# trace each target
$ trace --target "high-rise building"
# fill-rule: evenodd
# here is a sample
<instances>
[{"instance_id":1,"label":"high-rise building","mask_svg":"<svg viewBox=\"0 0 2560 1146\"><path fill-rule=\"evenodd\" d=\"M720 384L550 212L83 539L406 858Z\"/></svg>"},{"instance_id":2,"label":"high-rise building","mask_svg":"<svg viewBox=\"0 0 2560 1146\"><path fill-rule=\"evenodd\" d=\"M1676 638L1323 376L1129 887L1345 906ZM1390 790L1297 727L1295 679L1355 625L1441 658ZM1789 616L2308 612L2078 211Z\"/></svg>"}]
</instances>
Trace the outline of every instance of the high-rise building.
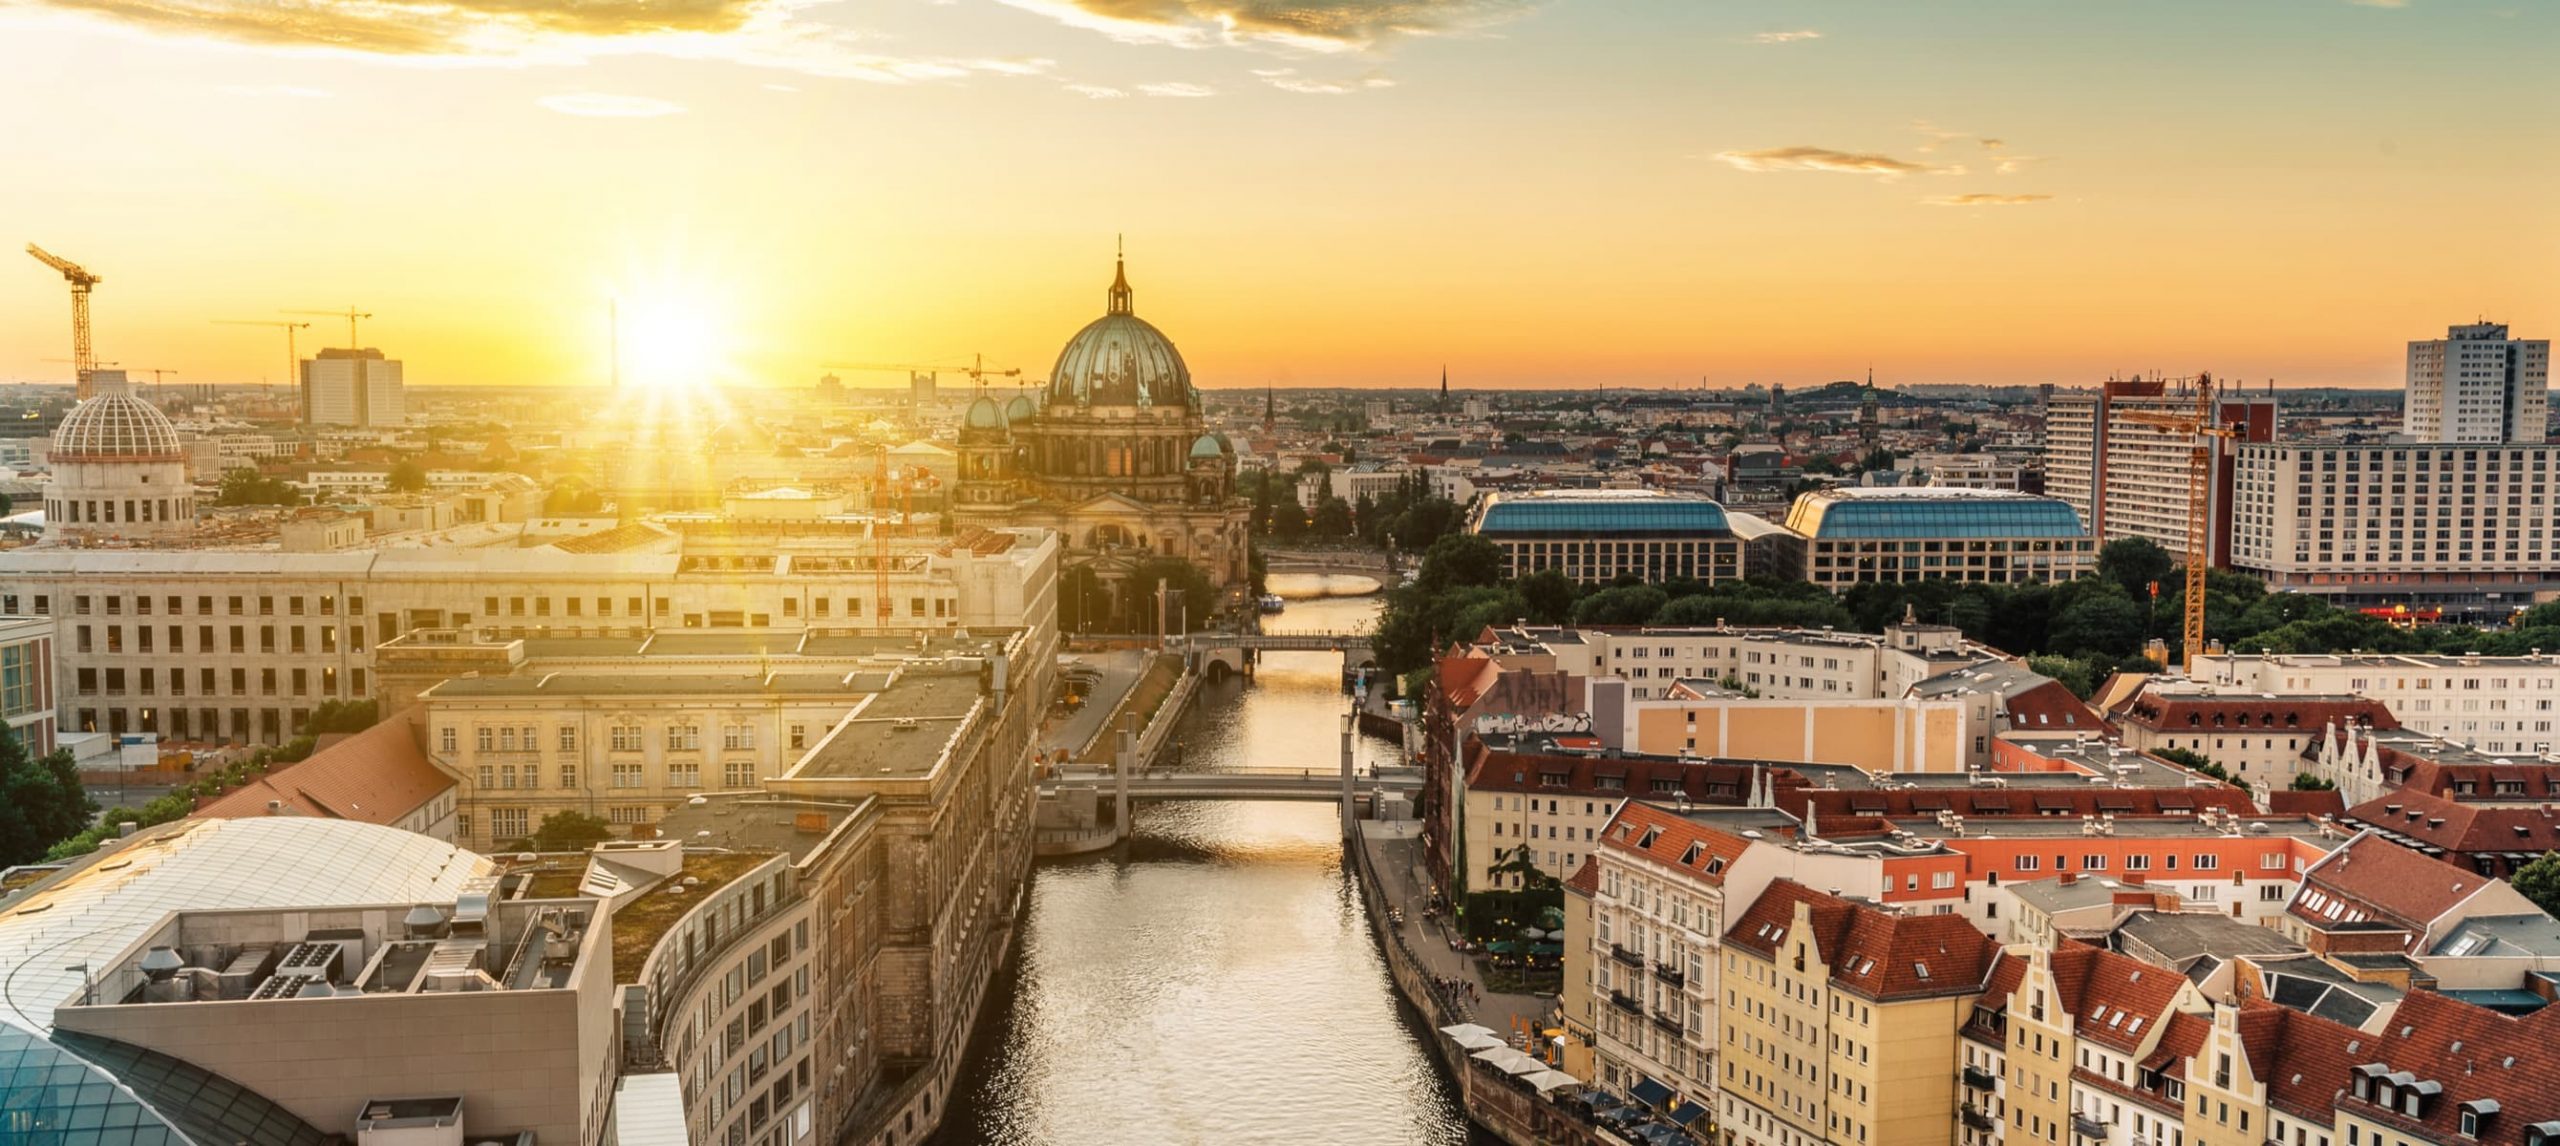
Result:
<instances>
[{"instance_id":1,"label":"high-rise building","mask_svg":"<svg viewBox=\"0 0 2560 1146\"><path fill-rule=\"evenodd\" d=\"M405 421L405 403L401 361L387 359L378 349L331 348L319 351L317 357L301 362L301 400L306 425L399 426Z\"/></svg>"},{"instance_id":2,"label":"high-rise building","mask_svg":"<svg viewBox=\"0 0 2560 1146\"><path fill-rule=\"evenodd\" d=\"M2320 595L2343 607L2433 605L2497 618L2560 587L2550 560L2560 549L2560 527L2542 493L2555 465L2548 446L2520 444L2455 445L2396 443L2244 443L2235 450L2232 513L2220 517L2229 565L2265 578L2272 588Z\"/></svg>"},{"instance_id":3,"label":"high-rise building","mask_svg":"<svg viewBox=\"0 0 2560 1146\"><path fill-rule=\"evenodd\" d=\"M2098 389L2054 393L2046 404L2046 492L2072 505L2099 544L2130 537L2146 538L2177 554L2186 550L2189 521L2193 437L2139 421L2141 415L2193 416L2196 404L2192 391L2159 379L2110 380ZM2272 396L2227 393L2217 399L2217 424L2240 427L2243 442L2272 441L2277 411ZM2211 438L2213 564L2228 561L2227 508L2231 484L2229 441Z\"/></svg>"},{"instance_id":4,"label":"high-rise building","mask_svg":"<svg viewBox=\"0 0 2560 1146\"><path fill-rule=\"evenodd\" d=\"M2546 340L2513 340L2504 324L2479 323L2451 327L2445 339L2411 341L2408 345L2404 426L2408 435L2417 442L2484 443L2543 443L2545 438L2550 343Z\"/></svg>"}]
</instances>

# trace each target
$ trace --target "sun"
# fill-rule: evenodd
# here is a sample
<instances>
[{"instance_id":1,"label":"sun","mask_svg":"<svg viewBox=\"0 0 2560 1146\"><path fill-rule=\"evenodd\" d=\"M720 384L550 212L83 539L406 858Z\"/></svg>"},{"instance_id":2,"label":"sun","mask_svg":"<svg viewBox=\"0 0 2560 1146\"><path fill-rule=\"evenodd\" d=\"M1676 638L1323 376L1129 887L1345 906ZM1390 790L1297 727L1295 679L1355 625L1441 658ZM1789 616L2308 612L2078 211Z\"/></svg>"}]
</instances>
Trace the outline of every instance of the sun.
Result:
<instances>
[{"instance_id":1,"label":"sun","mask_svg":"<svg viewBox=\"0 0 2560 1146\"><path fill-rule=\"evenodd\" d=\"M732 341L724 313L708 295L659 289L634 292L616 299L618 373L623 387L656 392L677 392L707 388L729 380Z\"/></svg>"}]
</instances>

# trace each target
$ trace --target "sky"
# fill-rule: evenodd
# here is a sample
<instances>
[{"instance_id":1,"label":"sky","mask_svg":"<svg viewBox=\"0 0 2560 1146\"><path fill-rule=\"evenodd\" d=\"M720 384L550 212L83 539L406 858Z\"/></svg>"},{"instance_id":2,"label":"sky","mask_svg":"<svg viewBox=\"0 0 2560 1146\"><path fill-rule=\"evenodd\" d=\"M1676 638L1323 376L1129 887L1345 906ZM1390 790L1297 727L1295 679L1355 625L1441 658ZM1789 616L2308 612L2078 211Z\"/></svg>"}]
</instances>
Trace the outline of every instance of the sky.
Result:
<instances>
[{"instance_id":1,"label":"sky","mask_svg":"<svg viewBox=\"0 0 2560 1146\"><path fill-rule=\"evenodd\" d=\"M2485 317L2537 338L2560 332L2560 88L2550 68L2560 4L2535 0L755 0L0 0L0 241L39 243L103 276L94 301L99 359L189 382L283 380L283 331L214 320L304 321L284 310L361 308L361 340L406 361L409 383L605 383L614 312L627 381L808 385L829 365L988 364L1045 379L1061 344L1102 310L1116 243L1124 243L1138 311L1173 337L1203 387L1434 386L1444 365L1455 387L1798 385L1875 374L1879 382L2080 383L2153 370L2305 385L2397 386L2406 342ZM56 273L12 254L0 260L0 381L68 380L69 298ZM299 346L344 344L345 321L309 316ZM853 386L902 382L896 369L838 369Z\"/></svg>"}]
</instances>

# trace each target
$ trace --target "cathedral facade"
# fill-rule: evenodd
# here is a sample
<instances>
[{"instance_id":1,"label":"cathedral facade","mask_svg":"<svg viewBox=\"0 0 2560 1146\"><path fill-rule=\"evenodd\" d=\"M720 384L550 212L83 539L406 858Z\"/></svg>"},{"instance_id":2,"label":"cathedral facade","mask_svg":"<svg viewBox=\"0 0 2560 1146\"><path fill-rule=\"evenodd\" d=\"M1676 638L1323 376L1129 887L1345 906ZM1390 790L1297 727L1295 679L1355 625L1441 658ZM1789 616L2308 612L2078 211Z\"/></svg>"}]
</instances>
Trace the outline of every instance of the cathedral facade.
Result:
<instances>
[{"instance_id":1,"label":"cathedral facade","mask_svg":"<svg viewBox=\"0 0 2560 1146\"><path fill-rule=\"evenodd\" d=\"M1229 439L1205 429L1199 396L1179 351L1161 331L1134 314L1133 295L1122 266L1108 292L1106 312L1067 341L1044 389L1003 400L981 395L967 409L958 445L959 473L952 509L957 525L1040 525L1058 531L1064 542L1061 612L1092 628L1114 625L1140 630L1153 628L1153 603L1133 599L1133 575L1149 560L1170 557L1191 563L1224 595L1241 589L1249 580L1248 504L1236 493L1237 457ZM1195 620L1218 603L1185 602Z\"/></svg>"}]
</instances>

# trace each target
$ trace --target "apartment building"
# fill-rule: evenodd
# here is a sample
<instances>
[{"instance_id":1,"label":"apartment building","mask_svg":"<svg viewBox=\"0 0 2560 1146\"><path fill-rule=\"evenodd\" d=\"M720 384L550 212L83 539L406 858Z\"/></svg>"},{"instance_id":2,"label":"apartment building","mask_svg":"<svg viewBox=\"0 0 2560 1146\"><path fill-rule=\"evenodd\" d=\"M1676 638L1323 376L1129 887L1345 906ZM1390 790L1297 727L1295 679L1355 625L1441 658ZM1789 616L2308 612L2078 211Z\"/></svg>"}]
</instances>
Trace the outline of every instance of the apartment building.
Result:
<instances>
[{"instance_id":1,"label":"apartment building","mask_svg":"<svg viewBox=\"0 0 2560 1146\"><path fill-rule=\"evenodd\" d=\"M2305 751L2315 751L2323 732L2341 726L2387 729L2399 727L2388 706L2369 697L2343 693L2252 693L2168 678L2156 678L2110 704L2109 715L2125 747L2142 751L2179 750L2206 757L2260 797L2286 786L2304 770Z\"/></svg>"},{"instance_id":2,"label":"apartment building","mask_svg":"<svg viewBox=\"0 0 2560 1146\"><path fill-rule=\"evenodd\" d=\"M1772 883L1734 920L1724 936L1722 982L1729 999L1721 1019L1718 1124L1733 1142L1759 1146L1923 1144L1954 1142L1958 1081L1950 1066L1958 1061L1957 1034L1980 994L1999 948L1962 918L1901 915L1781 879Z\"/></svg>"},{"instance_id":3,"label":"apartment building","mask_svg":"<svg viewBox=\"0 0 2560 1146\"><path fill-rule=\"evenodd\" d=\"M1989 487L1933 486L1929 487L1843 487L1800 494L1788 512L1783 529L1766 539L1780 575L1811 582L1837 592L1860 583L1896 583L1936 580L2004 584L2068 580L2094 572L2097 543L2072 506L2063 500Z\"/></svg>"},{"instance_id":4,"label":"apartment building","mask_svg":"<svg viewBox=\"0 0 2560 1146\"><path fill-rule=\"evenodd\" d=\"M2538 756L2549 754L2560 738L2552 729L2560 699L2560 655L2492 656L2348 653L2344 654L2254 654L2209 653L2196 658L2194 677L2218 689L2281 694L2352 694L2385 705L2402 729L2454 741L2493 755Z\"/></svg>"},{"instance_id":5,"label":"apartment building","mask_svg":"<svg viewBox=\"0 0 2560 1146\"><path fill-rule=\"evenodd\" d=\"M893 540L887 597L880 596L869 542L857 531L730 527L707 521L542 538L517 525L473 527L443 542L324 553L234 549L94 549L34 547L0 553L0 613L53 618L56 717L69 729L247 743L279 743L299 733L318 704L374 697L374 647L415 629L488 629L507 634L636 637L663 630L750 629L789 633L902 633L1054 627L1057 541L1043 530L989 531L954 539Z\"/></svg>"},{"instance_id":6,"label":"apartment building","mask_svg":"<svg viewBox=\"0 0 2560 1146\"><path fill-rule=\"evenodd\" d=\"M2078 512L2097 545L2134 536L2151 540L2174 553L2186 552L2189 531L2194 437L2141 420L2146 416L2193 417L2198 403L2185 380L2137 379L2108 381L2095 390L2057 392L2047 401L2045 426L2046 490ZM2239 440L2210 439L2209 538L2214 565L2227 563L2231 446L2273 439L2277 410L2272 394L2252 395L2226 391L2215 398L2215 423L2241 430Z\"/></svg>"},{"instance_id":7,"label":"apartment building","mask_svg":"<svg viewBox=\"0 0 2560 1146\"><path fill-rule=\"evenodd\" d=\"M1632 803L1610 824L1597 854L1589 950L1582 959L1567 959L1566 976L1588 975L1589 1024L1600 1078L1667 1112L1686 1125L1713 1109L1723 971L1718 961L1728 909L1742 907L1726 897L1751 840L1741 832L1774 832L1785 819L1735 810L1711 816L1688 815Z\"/></svg>"},{"instance_id":8,"label":"apartment building","mask_svg":"<svg viewBox=\"0 0 2560 1146\"><path fill-rule=\"evenodd\" d=\"M2540 443L2546 440L2550 349L2549 341L2512 339L2506 324L2485 323L2451 326L2445 339L2413 340L2408 345L2404 422L2408 437L2420 442L2483 443Z\"/></svg>"},{"instance_id":9,"label":"apartment building","mask_svg":"<svg viewBox=\"0 0 2560 1146\"><path fill-rule=\"evenodd\" d=\"M2474 611L2495 618L2560 586L2551 570L2560 553L2560 523L2555 523L2554 447L2542 445L2538 434L2532 444L2328 443L2241 442L2234 450L2228 565L2265 578L2272 588L2318 594L2344 607L2423 603Z\"/></svg>"}]
</instances>

